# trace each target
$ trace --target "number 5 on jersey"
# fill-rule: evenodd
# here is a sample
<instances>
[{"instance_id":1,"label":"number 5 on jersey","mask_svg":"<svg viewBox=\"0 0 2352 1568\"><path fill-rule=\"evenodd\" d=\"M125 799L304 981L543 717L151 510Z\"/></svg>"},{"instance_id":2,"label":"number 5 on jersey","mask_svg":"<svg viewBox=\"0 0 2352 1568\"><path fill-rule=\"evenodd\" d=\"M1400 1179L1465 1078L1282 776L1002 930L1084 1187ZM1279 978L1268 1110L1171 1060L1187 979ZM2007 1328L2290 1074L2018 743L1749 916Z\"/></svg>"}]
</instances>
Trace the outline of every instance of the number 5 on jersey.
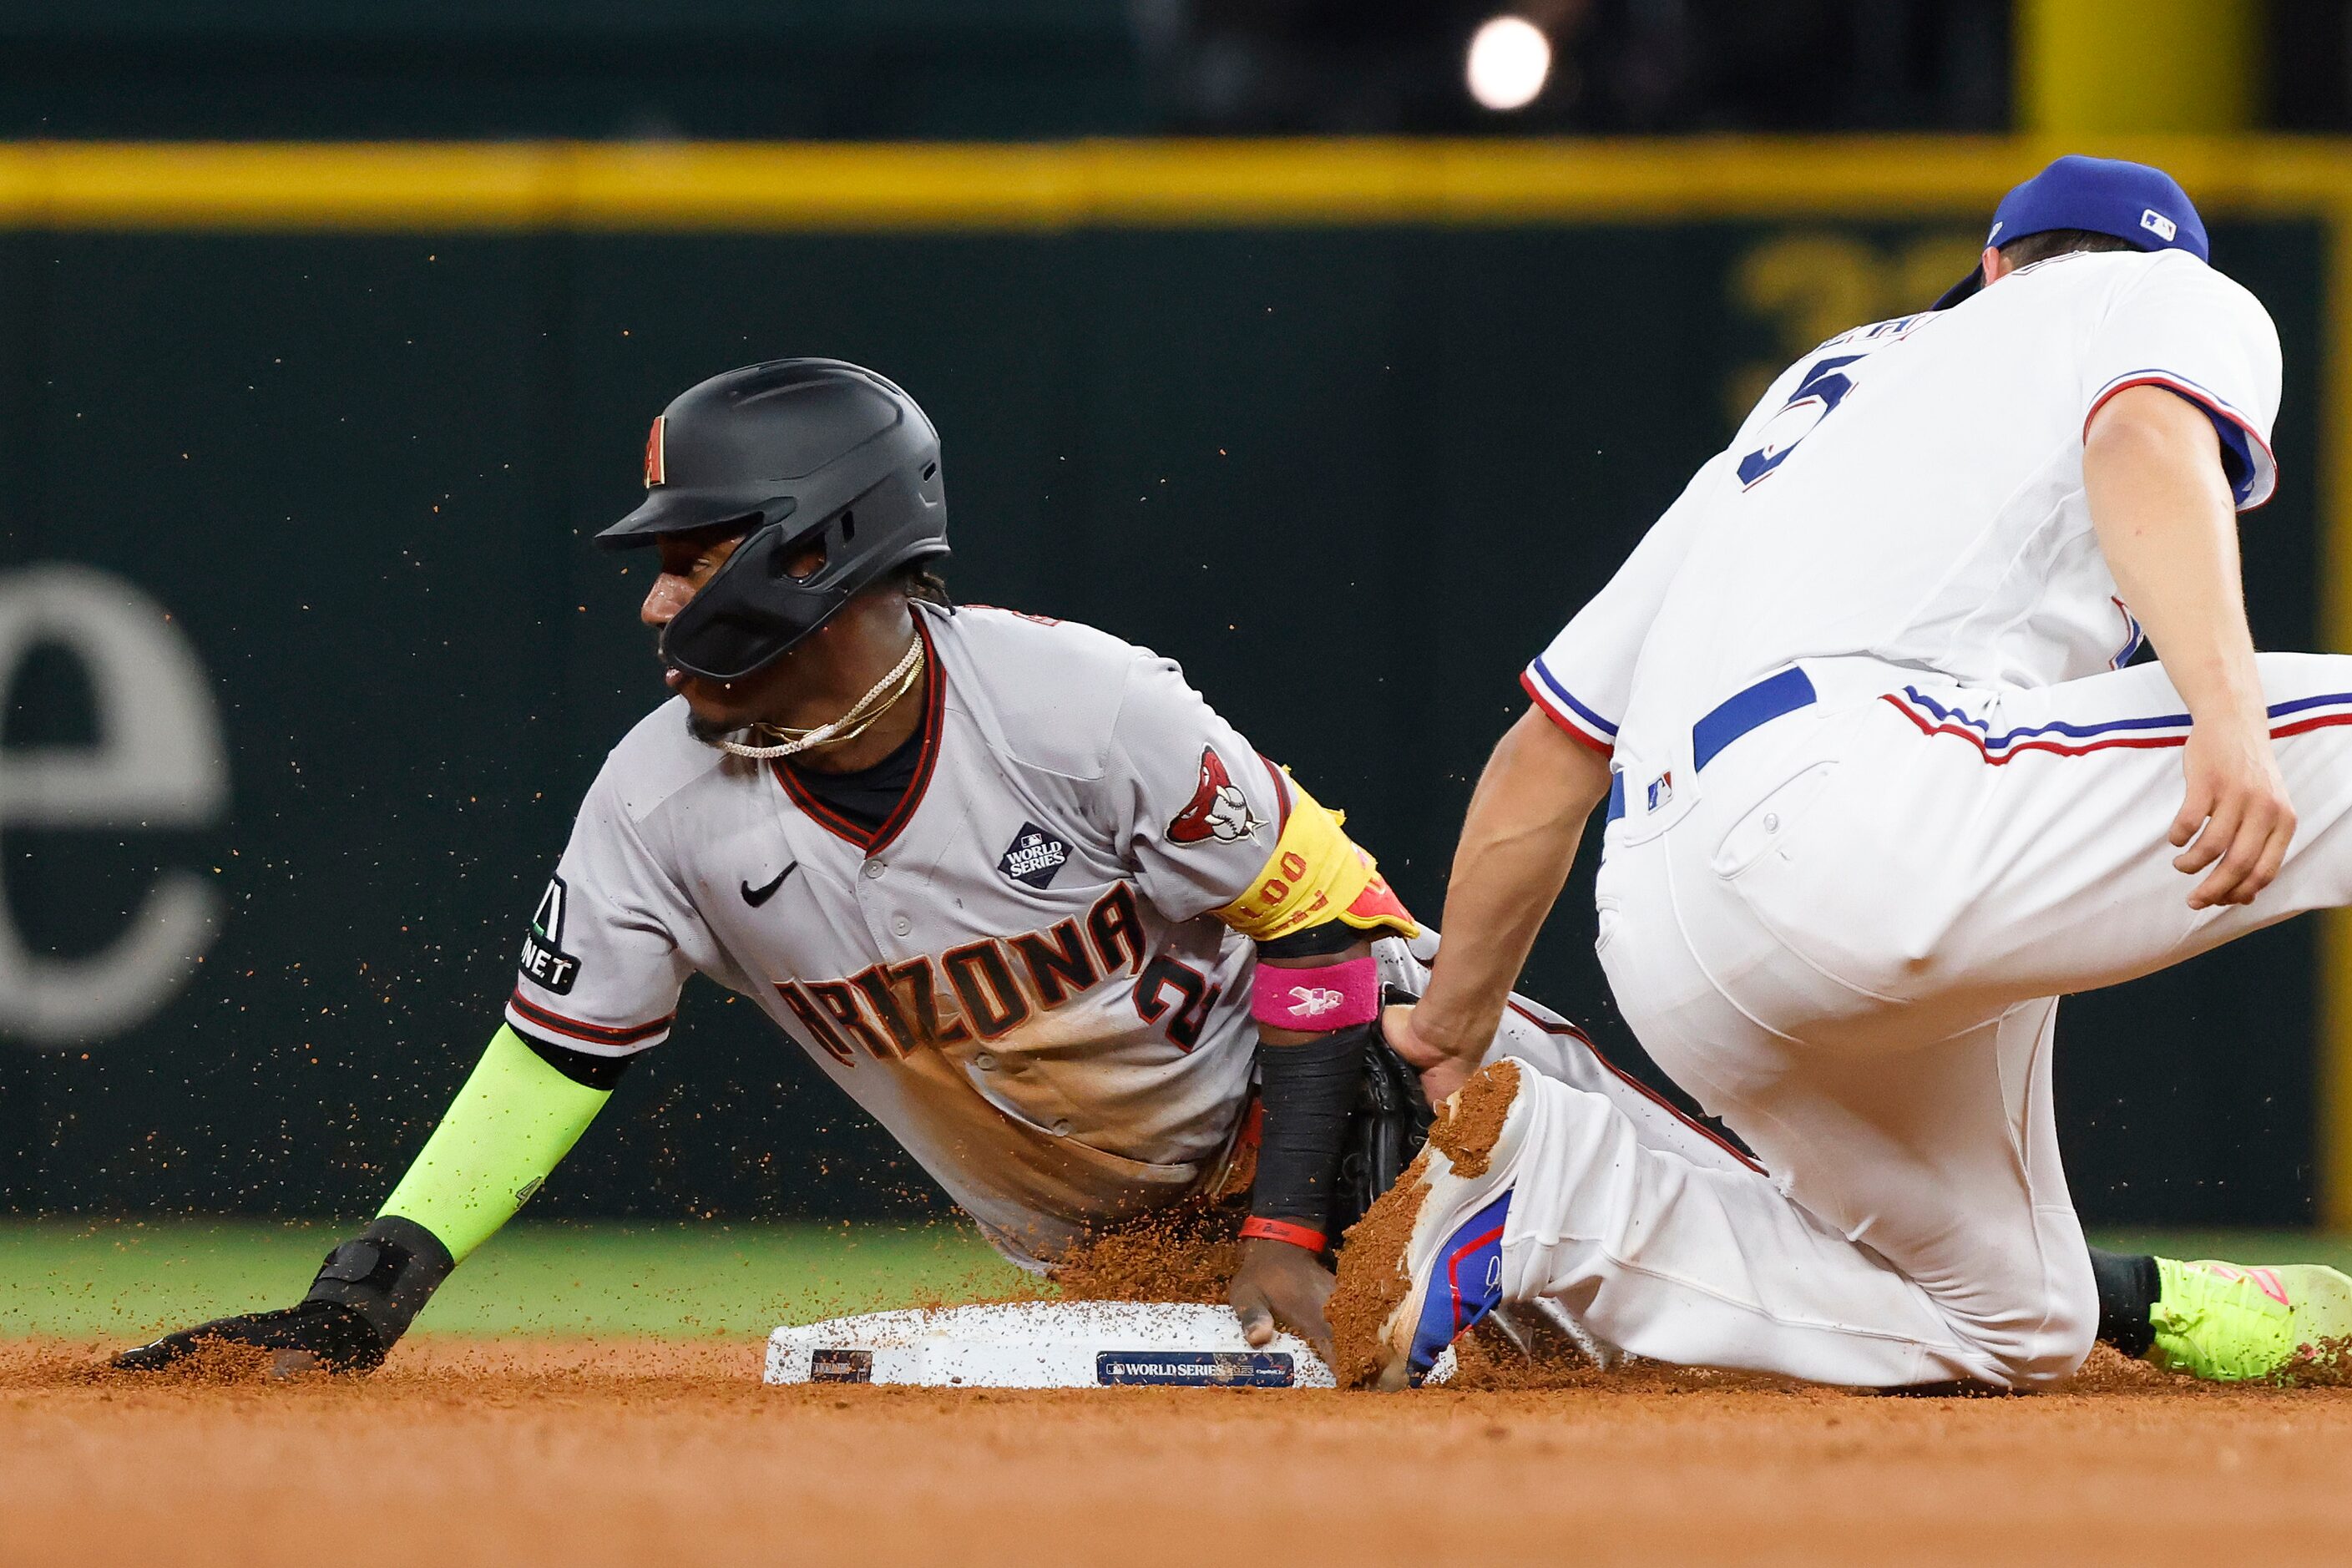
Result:
<instances>
[{"instance_id":1,"label":"number 5 on jersey","mask_svg":"<svg viewBox=\"0 0 2352 1568\"><path fill-rule=\"evenodd\" d=\"M1851 378L1841 372L1865 355L1851 354L1823 358L1811 367L1783 405L1764 427L1765 445L1743 457L1736 469L1744 488L1750 488L1774 471L1817 426L1834 410L1854 385Z\"/></svg>"}]
</instances>

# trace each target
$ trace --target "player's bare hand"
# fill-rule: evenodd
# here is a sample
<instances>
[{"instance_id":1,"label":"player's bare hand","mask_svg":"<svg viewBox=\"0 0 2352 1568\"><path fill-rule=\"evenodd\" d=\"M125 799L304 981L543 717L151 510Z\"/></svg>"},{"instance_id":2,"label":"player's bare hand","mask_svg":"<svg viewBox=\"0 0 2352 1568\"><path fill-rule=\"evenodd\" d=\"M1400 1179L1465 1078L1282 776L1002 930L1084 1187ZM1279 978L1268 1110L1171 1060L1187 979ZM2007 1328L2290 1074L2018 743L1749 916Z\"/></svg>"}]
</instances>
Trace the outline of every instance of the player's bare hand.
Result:
<instances>
[{"instance_id":1,"label":"player's bare hand","mask_svg":"<svg viewBox=\"0 0 2352 1568\"><path fill-rule=\"evenodd\" d=\"M1333 1347L1325 1310L1336 1279L1305 1247L1256 1237L1241 1240L1240 1260L1229 1288L1229 1300L1252 1346L1262 1347L1273 1342L1277 1326L1290 1331L1311 1343L1327 1363L1333 1363Z\"/></svg>"},{"instance_id":2,"label":"player's bare hand","mask_svg":"<svg viewBox=\"0 0 2352 1568\"><path fill-rule=\"evenodd\" d=\"M1456 1053L1430 1039L1415 1026L1416 1007L1410 1005L1392 1005L1382 1009L1381 1034L1392 1051L1420 1073L1423 1093L1433 1107L1460 1088L1478 1065L1482 1052Z\"/></svg>"},{"instance_id":3,"label":"player's bare hand","mask_svg":"<svg viewBox=\"0 0 2352 1568\"><path fill-rule=\"evenodd\" d=\"M2208 873L2187 899L2191 909L2249 903L2275 879L2293 837L2296 821L2264 722L2194 723L2184 750L2185 798L2168 836L2170 843L2183 851L2172 863L2184 874Z\"/></svg>"}]
</instances>

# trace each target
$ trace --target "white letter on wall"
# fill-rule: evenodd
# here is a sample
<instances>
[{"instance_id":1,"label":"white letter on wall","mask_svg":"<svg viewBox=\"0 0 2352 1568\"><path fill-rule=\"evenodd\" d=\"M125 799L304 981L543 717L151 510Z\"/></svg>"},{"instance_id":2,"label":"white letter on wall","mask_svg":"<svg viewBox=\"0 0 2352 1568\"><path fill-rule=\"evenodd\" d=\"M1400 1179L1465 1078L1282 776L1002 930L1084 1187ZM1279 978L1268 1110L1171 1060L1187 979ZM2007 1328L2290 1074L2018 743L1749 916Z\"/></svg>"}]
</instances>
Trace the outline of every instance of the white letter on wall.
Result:
<instances>
[{"instance_id":1,"label":"white letter on wall","mask_svg":"<svg viewBox=\"0 0 2352 1568\"><path fill-rule=\"evenodd\" d=\"M0 693L5 693L26 654L42 642L64 647L79 658L95 696L97 744L0 753L0 825L45 828L191 828L216 822L228 800L228 765L216 708L194 649L161 606L128 582L91 568L59 563L0 575ZM0 1031L39 1047L62 1047L122 1034L151 1018L186 981L216 930L221 906L219 891L194 872L174 868L163 873L121 936L106 950L83 960L63 961L28 952L0 905Z\"/></svg>"}]
</instances>

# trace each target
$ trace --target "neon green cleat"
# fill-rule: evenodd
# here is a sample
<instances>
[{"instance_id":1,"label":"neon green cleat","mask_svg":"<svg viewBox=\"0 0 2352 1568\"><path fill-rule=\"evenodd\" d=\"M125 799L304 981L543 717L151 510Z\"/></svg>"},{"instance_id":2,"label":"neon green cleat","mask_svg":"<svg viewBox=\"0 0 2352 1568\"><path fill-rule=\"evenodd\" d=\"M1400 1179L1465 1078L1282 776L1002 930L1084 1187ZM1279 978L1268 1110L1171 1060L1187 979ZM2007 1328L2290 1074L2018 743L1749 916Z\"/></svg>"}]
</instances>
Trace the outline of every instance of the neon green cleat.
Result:
<instances>
[{"instance_id":1,"label":"neon green cleat","mask_svg":"<svg viewBox=\"0 0 2352 1568\"><path fill-rule=\"evenodd\" d=\"M2211 1381L2294 1380L2300 1372L2332 1382L2352 1377L2352 1278L2330 1267L2311 1264L2250 1268L2212 1260L2184 1262L2158 1258L2160 1294L2148 1317L2155 1334L2147 1358L2157 1365Z\"/></svg>"}]
</instances>

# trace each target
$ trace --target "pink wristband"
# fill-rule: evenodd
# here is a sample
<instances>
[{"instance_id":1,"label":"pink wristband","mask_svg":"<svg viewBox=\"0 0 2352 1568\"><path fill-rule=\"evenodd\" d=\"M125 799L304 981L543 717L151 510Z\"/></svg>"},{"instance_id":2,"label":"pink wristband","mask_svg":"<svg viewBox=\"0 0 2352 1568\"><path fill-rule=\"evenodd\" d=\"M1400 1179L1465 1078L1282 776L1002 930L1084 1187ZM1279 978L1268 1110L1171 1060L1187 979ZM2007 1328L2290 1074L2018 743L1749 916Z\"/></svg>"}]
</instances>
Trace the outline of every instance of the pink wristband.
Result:
<instances>
[{"instance_id":1,"label":"pink wristband","mask_svg":"<svg viewBox=\"0 0 2352 1568\"><path fill-rule=\"evenodd\" d=\"M1328 965L1298 968L1278 967L1260 962L1254 970L1251 999L1253 1018L1262 1026L1306 1033L1328 1033L1370 1022L1380 1016L1381 985L1376 960L1368 955Z\"/></svg>"}]
</instances>

